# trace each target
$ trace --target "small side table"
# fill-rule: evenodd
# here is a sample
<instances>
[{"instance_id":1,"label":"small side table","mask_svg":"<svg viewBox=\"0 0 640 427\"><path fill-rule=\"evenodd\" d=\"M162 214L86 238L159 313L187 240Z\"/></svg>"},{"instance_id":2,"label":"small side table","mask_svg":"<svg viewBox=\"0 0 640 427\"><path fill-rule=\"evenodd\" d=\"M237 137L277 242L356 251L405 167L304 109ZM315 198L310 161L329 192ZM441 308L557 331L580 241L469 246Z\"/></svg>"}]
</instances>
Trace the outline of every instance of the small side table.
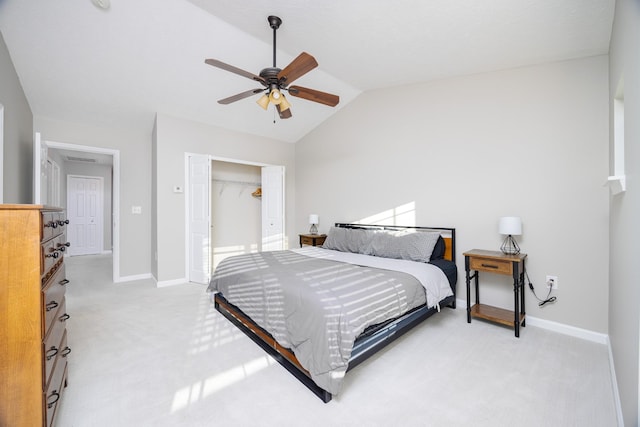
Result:
<instances>
[{"instance_id":1,"label":"small side table","mask_svg":"<svg viewBox=\"0 0 640 427\"><path fill-rule=\"evenodd\" d=\"M300 241L300 247L304 246L302 245L318 246L322 245L326 239L327 235L325 234L299 234Z\"/></svg>"},{"instance_id":2,"label":"small side table","mask_svg":"<svg viewBox=\"0 0 640 427\"><path fill-rule=\"evenodd\" d=\"M471 317L480 318L508 326L513 327L515 331L515 336L519 338L520 326L525 327L525 297L524 286L526 254L508 255L498 251L493 251L474 249L463 254L465 259L467 302L467 322L471 323ZM513 311L500 308L480 303L479 294L479 271L513 276L514 306ZM471 307L471 278L475 283L475 304ZM475 271L471 276L471 270Z\"/></svg>"}]
</instances>

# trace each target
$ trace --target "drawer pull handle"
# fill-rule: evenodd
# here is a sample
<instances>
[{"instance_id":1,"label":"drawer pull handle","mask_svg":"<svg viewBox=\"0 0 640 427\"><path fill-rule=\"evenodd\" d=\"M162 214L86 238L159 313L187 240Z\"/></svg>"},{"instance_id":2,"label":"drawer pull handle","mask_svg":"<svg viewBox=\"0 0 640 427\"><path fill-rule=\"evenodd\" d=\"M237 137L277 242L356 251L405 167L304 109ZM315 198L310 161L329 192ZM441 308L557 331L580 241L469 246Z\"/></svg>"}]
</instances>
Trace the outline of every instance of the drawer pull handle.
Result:
<instances>
[{"instance_id":1,"label":"drawer pull handle","mask_svg":"<svg viewBox=\"0 0 640 427\"><path fill-rule=\"evenodd\" d=\"M56 228L57 228L58 224L56 221L51 221L49 222L43 226L47 227Z\"/></svg>"},{"instance_id":2,"label":"drawer pull handle","mask_svg":"<svg viewBox=\"0 0 640 427\"><path fill-rule=\"evenodd\" d=\"M59 399L60 398L60 394L56 391L58 390L54 390L47 398L47 408L50 409L54 406ZM53 397L56 398L52 401L48 401Z\"/></svg>"},{"instance_id":3,"label":"drawer pull handle","mask_svg":"<svg viewBox=\"0 0 640 427\"><path fill-rule=\"evenodd\" d=\"M49 350L46 351L46 360L48 361L50 360L58 354L58 350L57 348L52 346Z\"/></svg>"},{"instance_id":4,"label":"drawer pull handle","mask_svg":"<svg viewBox=\"0 0 640 427\"><path fill-rule=\"evenodd\" d=\"M62 220L58 221L58 224L61 226L65 226L63 225L69 224L69 220L67 218L66 220Z\"/></svg>"},{"instance_id":5,"label":"drawer pull handle","mask_svg":"<svg viewBox=\"0 0 640 427\"><path fill-rule=\"evenodd\" d=\"M490 268L497 269L500 267L496 265L486 264L482 263L481 266L486 268Z\"/></svg>"},{"instance_id":6,"label":"drawer pull handle","mask_svg":"<svg viewBox=\"0 0 640 427\"><path fill-rule=\"evenodd\" d=\"M55 301L52 301L47 304L46 305L46 311L48 312L52 310L57 307L58 307L59 304Z\"/></svg>"},{"instance_id":7,"label":"drawer pull handle","mask_svg":"<svg viewBox=\"0 0 640 427\"><path fill-rule=\"evenodd\" d=\"M59 320L62 322L64 322L70 318L70 314L69 316L66 312L65 314L59 317Z\"/></svg>"},{"instance_id":8,"label":"drawer pull handle","mask_svg":"<svg viewBox=\"0 0 640 427\"><path fill-rule=\"evenodd\" d=\"M59 285L63 286L69 283L70 281L67 279L63 279L63 280L59 282Z\"/></svg>"},{"instance_id":9,"label":"drawer pull handle","mask_svg":"<svg viewBox=\"0 0 640 427\"><path fill-rule=\"evenodd\" d=\"M46 254L45 257L50 258L58 259L57 258L59 257L59 253L57 252L54 252L50 254ZM51 249L53 250L55 251L55 249Z\"/></svg>"},{"instance_id":10,"label":"drawer pull handle","mask_svg":"<svg viewBox=\"0 0 640 427\"><path fill-rule=\"evenodd\" d=\"M63 357L65 357L71 353L71 349L68 347L66 347L66 348L62 350L61 355Z\"/></svg>"},{"instance_id":11,"label":"drawer pull handle","mask_svg":"<svg viewBox=\"0 0 640 427\"><path fill-rule=\"evenodd\" d=\"M58 243L58 250L62 252L64 252L68 246L69 247L70 247L70 243L68 242L64 242L66 243Z\"/></svg>"}]
</instances>

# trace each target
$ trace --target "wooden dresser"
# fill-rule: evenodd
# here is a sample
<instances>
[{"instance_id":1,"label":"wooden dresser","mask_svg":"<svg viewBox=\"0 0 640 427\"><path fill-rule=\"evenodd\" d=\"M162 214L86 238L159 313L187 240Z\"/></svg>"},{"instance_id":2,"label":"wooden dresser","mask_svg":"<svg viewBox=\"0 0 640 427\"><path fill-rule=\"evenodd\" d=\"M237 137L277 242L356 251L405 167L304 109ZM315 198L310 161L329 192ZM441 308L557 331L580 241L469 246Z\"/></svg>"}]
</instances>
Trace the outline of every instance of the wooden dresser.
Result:
<instances>
[{"instance_id":1,"label":"wooden dresser","mask_svg":"<svg viewBox=\"0 0 640 427\"><path fill-rule=\"evenodd\" d=\"M0 205L0 316L0 340L2 344L0 354L0 426L51 426L66 382L67 372L67 357L71 351L68 347L65 322L69 319L65 306L65 286L68 282L65 276L64 253L68 245L66 238L67 219L64 210L38 205Z\"/></svg>"}]
</instances>

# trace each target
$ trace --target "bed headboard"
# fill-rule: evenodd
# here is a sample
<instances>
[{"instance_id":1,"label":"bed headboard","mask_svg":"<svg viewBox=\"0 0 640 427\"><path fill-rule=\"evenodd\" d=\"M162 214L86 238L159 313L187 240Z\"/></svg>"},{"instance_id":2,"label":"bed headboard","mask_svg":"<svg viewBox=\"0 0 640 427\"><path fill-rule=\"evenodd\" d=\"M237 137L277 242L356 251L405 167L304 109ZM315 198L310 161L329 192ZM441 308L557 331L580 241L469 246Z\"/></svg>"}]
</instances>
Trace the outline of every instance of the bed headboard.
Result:
<instances>
[{"instance_id":1,"label":"bed headboard","mask_svg":"<svg viewBox=\"0 0 640 427\"><path fill-rule=\"evenodd\" d=\"M443 227L426 227L408 226L386 225L374 225L350 223L335 223L335 227L346 228L378 230L410 230L432 232L439 232L443 238L445 245L445 251L444 258L455 263L456 246L455 248L456 241L455 228Z\"/></svg>"}]
</instances>

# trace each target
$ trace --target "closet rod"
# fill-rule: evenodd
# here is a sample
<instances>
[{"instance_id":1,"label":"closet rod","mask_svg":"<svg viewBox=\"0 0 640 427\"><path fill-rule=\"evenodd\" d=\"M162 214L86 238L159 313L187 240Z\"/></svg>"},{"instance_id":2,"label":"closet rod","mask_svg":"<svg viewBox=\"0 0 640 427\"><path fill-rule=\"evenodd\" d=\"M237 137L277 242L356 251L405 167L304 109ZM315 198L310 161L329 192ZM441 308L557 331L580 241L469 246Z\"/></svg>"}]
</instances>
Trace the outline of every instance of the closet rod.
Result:
<instances>
[{"instance_id":1,"label":"closet rod","mask_svg":"<svg viewBox=\"0 0 640 427\"><path fill-rule=\"evenodd\" d=\"M214 182L219 182L225 184L235 184L242 185L255 186L259 186L262 184L259 182L237 181L229 180L215 179L211 180Z\"/></svg>"}]
</instances>

